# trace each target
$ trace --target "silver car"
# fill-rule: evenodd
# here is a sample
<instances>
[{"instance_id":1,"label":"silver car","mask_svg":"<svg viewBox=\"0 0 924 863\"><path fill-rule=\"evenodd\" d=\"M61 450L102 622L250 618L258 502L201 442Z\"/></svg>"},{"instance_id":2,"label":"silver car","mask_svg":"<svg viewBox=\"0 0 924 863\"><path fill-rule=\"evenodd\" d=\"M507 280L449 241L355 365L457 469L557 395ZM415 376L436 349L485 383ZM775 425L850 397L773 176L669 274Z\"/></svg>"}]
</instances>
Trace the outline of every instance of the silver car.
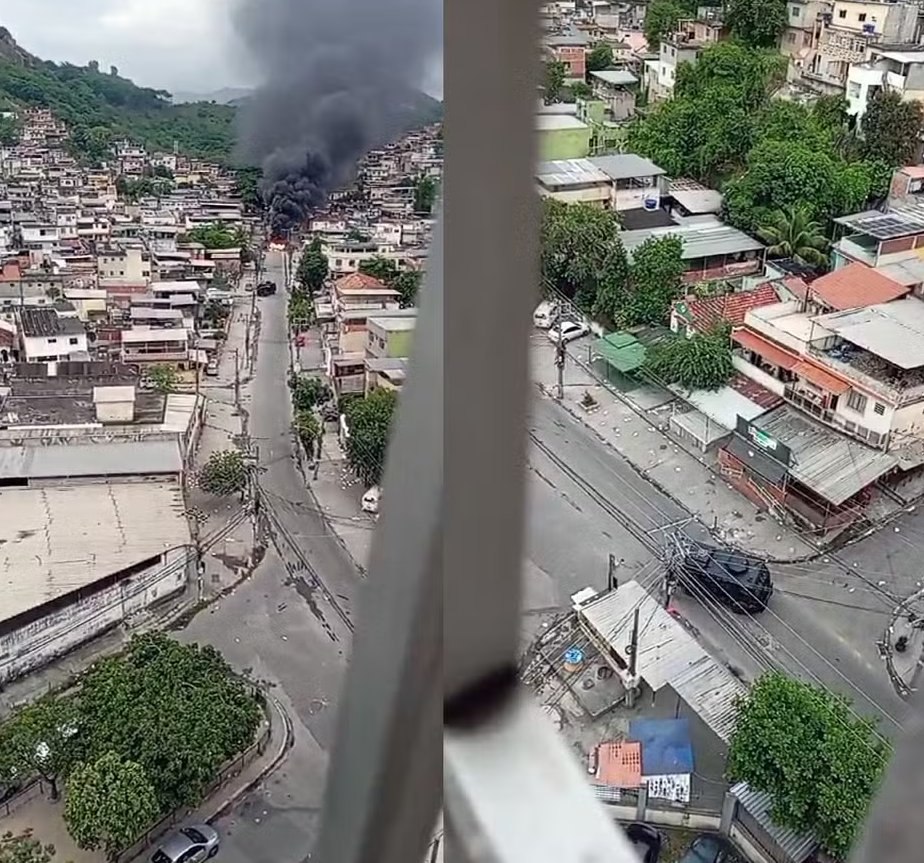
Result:
<instances>
[{"instance_id":1,"label":"silver car","mask_svg":"<svg viewBox=\"0 0 924 863\"><path fill-rule=\"evenodd\" d=\"M217 833L212 827L202 824L197 824L184 827L167 839L152 856L151 863L200 863L215 856L219 849L219 837Z\"/></svg>"}]
</instances>

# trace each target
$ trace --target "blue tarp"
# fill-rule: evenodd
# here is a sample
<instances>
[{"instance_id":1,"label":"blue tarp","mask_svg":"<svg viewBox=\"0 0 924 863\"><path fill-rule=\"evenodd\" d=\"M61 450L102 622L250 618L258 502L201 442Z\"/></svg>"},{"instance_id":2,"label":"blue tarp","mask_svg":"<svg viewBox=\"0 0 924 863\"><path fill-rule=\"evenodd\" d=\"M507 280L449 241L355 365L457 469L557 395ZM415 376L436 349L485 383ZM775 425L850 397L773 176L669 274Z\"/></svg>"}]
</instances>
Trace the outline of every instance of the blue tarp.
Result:
<instances>
[{"instance_id":1,"label":"blue tarp","mask_svg":"<svg viewBox=\"0 0 924 863\"><path fill-rule=\"evenodd\" d=\"M689 723L688 719L638 719L630 721L628 740L641 743L642 776L651 776L669 774L688 774L694 772L694 765Z\"/></svg>"}]
</instances>

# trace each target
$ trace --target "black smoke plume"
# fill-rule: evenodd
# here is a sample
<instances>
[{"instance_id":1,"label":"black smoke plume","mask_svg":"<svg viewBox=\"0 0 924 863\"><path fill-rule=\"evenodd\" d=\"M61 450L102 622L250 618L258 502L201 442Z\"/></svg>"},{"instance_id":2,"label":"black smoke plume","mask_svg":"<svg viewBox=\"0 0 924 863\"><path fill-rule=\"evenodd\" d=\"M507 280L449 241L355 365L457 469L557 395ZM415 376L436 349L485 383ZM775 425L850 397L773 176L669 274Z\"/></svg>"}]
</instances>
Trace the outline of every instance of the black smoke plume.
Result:
<instances>
[{"instance_id":1,"label":"black smoke plume","mask_svg":"<svg viewBox=\"0 0 924 863\"><path fill-rule=\"evenodd\" d=\"M301 224L332 190L351 181L359 157L419 123L422 97L419 88L442 53L442 0L239 0L234 24L244 46L265 82L239 112L237 157L245 163L263 165L264 196L269 206L272 232L278 237Z\"/></svg>"}]
</instances>

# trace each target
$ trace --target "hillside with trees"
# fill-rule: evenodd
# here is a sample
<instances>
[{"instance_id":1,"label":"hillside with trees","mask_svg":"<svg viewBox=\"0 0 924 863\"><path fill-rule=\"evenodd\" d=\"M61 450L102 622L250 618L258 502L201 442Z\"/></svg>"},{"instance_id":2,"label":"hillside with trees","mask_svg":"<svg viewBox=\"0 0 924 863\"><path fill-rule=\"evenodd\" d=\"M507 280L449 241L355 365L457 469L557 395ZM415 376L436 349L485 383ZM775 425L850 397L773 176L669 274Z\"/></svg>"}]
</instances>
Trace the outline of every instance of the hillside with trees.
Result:
<instances>
[{"instance_id":1,"label":"hillside with trees","mask_svg":"<svg viewBox=\"0 0 924 863\"><path fill-rule=\"evenodd\" d=\"M99 149L112 141L125 138L142 143L150 149L171 151L175 141L182 153L223 162L229 160L233 141L234 107L212 103L173 104L169 92L139 86L119 74L115 67L103 72L94 60L85 66L43 61L20 49L8 32L4 30L0 55L0 104L9 107L47 107L71 127L76 154L94 159L99 157Z\"/></svg>"}]
</instances>

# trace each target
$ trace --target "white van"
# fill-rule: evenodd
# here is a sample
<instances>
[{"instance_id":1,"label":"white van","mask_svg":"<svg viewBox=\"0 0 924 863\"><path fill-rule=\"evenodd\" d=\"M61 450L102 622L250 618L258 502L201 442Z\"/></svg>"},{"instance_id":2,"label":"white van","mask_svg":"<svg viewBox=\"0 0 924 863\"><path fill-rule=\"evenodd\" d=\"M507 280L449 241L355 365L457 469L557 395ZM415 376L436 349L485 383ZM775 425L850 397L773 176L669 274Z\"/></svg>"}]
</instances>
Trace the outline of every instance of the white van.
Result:
<instances>
[{"instance_id":1,"label":"white van","mask_svg":"<svg viewBox=\"0 0 924 863\"><path fill-rule=\"evenodd\" d=\"M375 514L378 513L381 496L381 489L377 486L373 486L364 494L361 500L361 507L364 512Z\"/></svg>"},{"instance_id":2,"label":"white van","mask_svg":"<svg viewBox=\"0 0 924 863\"><path fill-rule=\"evenodd\" d=\"M550 301L542 301L533 313L533 323L538 328L548 330L554 323L559 312L559 307L557 303Z\"/></svg>"}]
</instances>

